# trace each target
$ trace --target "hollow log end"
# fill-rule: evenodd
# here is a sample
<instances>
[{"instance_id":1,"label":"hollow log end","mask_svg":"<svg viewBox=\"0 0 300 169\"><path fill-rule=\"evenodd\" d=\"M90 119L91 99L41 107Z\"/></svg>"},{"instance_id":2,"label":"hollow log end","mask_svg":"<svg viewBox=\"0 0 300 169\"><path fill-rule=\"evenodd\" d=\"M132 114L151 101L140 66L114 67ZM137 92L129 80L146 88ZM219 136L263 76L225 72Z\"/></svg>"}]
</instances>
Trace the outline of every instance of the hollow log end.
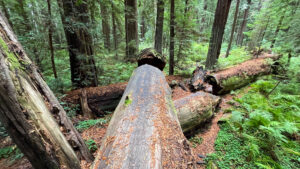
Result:
<instances>
[{"instance_id":1,"label":"hollow log end","mask_svg":"<svg viewBox=\"0 0 300 169\"><path fill-rule=\"evenodd\" d=\"M164 68L166 64L166 60L165 57L158 52L153 48L147 48L143 50L142 50L138 56L138 60L137 58L138 63L138 67L139 67L145 64L148 64L158 68L162 71Z\"/></svg>"}]
</instances>

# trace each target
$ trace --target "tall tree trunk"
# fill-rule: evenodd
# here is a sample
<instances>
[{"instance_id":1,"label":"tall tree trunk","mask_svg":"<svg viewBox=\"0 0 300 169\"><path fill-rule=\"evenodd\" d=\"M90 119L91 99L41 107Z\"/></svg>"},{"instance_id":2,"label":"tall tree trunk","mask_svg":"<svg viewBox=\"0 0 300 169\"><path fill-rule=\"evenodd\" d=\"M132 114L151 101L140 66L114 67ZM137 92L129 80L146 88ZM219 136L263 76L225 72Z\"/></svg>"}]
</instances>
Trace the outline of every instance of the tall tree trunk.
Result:
<instances>
[{"instance_id":1,"label":"tall tree trunk","mask_svg":"<svg viewBox=\"0 0 300 169\"><path fill-rule=\"evenodd\" d=\"M71 79L73 87L78 88L89 86L97 86L98 82L97 75L97 71L93 55L94 53L92 43L92 37L89 31L88 27L90 23L89 15L86 15L88 12L87 0L83 0L78 4L76 0L58 0L58 3L61 9L62 7L61 15L68 46L69 53L70 59L71 75ZM79 26L78 23L82 23Z\"/></svg>"},{"instance_id":2,"label":"tall tree trunk","mask_svg":"<svg viewBox=\"0 0 300 169\"><path fill-rule=\"evenodd\" d=\"M134 61L136 58L136 57L138 50L138 42L139 44L138 35L138 27L137 20L138 16L137 5L137 0L126 0L124 1L125 5L125 22L126 40L126 59L130 61Z\"/></svg>"},{"instance_id":3,"label":"tall tree trunk","mask_svg":"<svg viewBox=\"0 0 300 169\"><path fill-rule=\"evenodd\" d=\"M51 115L52 113L61 118L60 122L65 123L61 125L71 124L65 113L62 109L55 97L38 72L36 68L27 56L10 28L5 21L1 12L0 14L0 39L1 43L0 52L0 121L4 126L13 140L35 168L53 169L56 168L80 169L80 163L75 153L59 128L66 129L65 127L59 126ZM65 116L59 116L64 113ZM69 130L68 132L73 132L73 130ZM73 137L78 137L74 135Z\"/></svg>"},{"instance_id":4,"label":"tall tree trunk","mask_svg":"<svg viewBox=\"0 0 300 169\"><path fill-rule=\"evenodd\" d=\"M206 17L206 14L205 14L201 17L201 21L200 32L204 32L203 31L205 27L206 18L205 20ZM203 1L204 5L203 8L203 12L206 13L208 5L207 2L207 0L205 0Z\"/></svg>"},{"instance_id":5,"label":"tall tree trunk","mask_svg":"<svg viewBox=\"0 0 300 169\"><path fill-rule=\"evenodd\" d=\"M55 78L57 78L56 66L55 65L54 55L53 40L52 36L53 32L52 18L51 9L51 1L49 0L47 0L48 10L48 34L49 46L51 57L51 61L53 73Z\"/></svg>"},{"instance_id":6,"label":"tall tree trunk","mask_svg":"<svg viewBox=\"0 0 300 169\"><path fill-rule=\"evenodd\" d=\"M145 38L146 28L145 17L143 12L142 11L141 25L141 31L140 29L141 34L141 38L144 39Z\"/></svg>"},{"instance_id":7,"label":"tall tree trunk","mask_svg":"<svg viewBox=\"0 0 300 169\"><path fill-rule=\"evenodd\" d=\"M244 11L244 14L242 23L238 32L236 44L240 46L242 46L243 42L244 36L243 32L245 31L247 23L249 12L250 10L251 0L247 0L247 7Z\"/></svg>"},{"instance_id":8,"label":"tall tree trunk","mask_svg":"<svg viewBox=\"0 0 300 169\"><path fill-rule=\"evenodd\" d=\"M276 41L276 38L281 28L284 17L284 16L283 14L280 18L280 19L275 31L273 40L272 41L270 48L273 48Z\"/></svg>"},{"instance_id":9,"label":"tall tree trunk","mask_svg":"<svg viewBox=\"0 0 300 169\"><path fill-rule=\"evenodd\" d=\"M217 6L216 8L214 21L213 25L211 38L210 41L208 53L206 61L206 69L213 69L214 66L217 62L217 60L219 56L222 43L223 36L228 15L230 7L231 1L232 0L218 0Z\"/></svg>"},{"instance_id":10,"label":"tall tree trunk","mask_svg":"<svg viewBox=\"0 0 300 169\"><path fill-rule=\"evenodd\" d=\"M239 8L240 0L237 0L235 13L234 16L234 21L233 21L231 33L229 42L225 57L227 58L229 55L229 54L231 47L232 42L235 29L237 19Z\"/></svg>"},{"instance_id":11,"label":"tall tree trunk","mask_svg":"<svg viewBox=\"0 0 300 169\"><path fill-rule=\"evenodd\" d=\"M2 6L4 14L10 26L13 28L13 25L10 19L10 15L8 9L5 4L4 0L1 0L0 2L1 4L0 5Z\"/></svg>"},{"instance_id":12,"label":"tall tree trunk","mask_svg":"<svg viewBox=\"0 0 300 169\"><path fill-rule=\"evenodd\" d=\"M23 19L23 25L25 26L26 32L27 33L29 33L31 30L31 28L28 16L25 10L24 3L26 1L22 0L16 0L18 1L19 9L19 11L18 9L20 15Z\"/></svg>"},{"instance_id":13,"label":"tall tree trunk","mask_svg":"<svg viewBox=\"0 0 300 169\"><path fill-rule=\"evenodd\" d=\"M116 59L118 56L117 52L118 46L118 41L117 32L116 28L117 29L116 21L115 8L114 3L115 2L111 1L111 11L112 23L113 39L114 45L115 55Z\"/></svg>"},{"instance_id":14,"label":"tall tree trunk","mask_svg":"<svg viewBox=\"0 0 300 169\"><path fill-rule=\"evenodd\" d=\"M162 54L162 47L163 33L163 29L164 13L164 0L158 0L157 5L157 14L156 23L155 40L155 45L154 45L156 50L160 53Z\"/></svg>"},{"instance_id":15,"label":"tall tree trunk","mask_svg":"<svg viewBox=\"0 0 300 169\"><path fill-rule=\"evenodd\" d=\"M105 0L101 0L99 1L100 3L101 14L102 20L102 30L104 38L104 46L109 52L111 47L110 38L110 31L111 33L110 29L109 18L108 11L109 7L108 4L110 3Z\"/></svg>"},{"instance_id":16,"label":"tall tree trunk","mask_svg":"<svg viewBox=\"0 0 300 169\"><path fill-rule=\"evenodd\" d=\"M174 47L175 41L174 43L175 31L175 4L174 0L170 0L170 39L169 56L169 75L173 75L174 73Z\"/></svg>"}]
</instances>

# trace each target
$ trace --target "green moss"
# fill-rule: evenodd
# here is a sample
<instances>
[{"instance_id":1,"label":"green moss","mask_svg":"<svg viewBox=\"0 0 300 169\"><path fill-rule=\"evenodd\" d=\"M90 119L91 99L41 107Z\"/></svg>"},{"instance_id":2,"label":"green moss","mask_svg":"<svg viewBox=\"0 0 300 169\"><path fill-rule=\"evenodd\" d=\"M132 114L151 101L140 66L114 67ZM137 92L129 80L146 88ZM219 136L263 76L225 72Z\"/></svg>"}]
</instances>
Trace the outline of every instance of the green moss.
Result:
<instances>
[{"instance_id":1,"label":"green moss","mask_svg":"<svg viewBox=\"0 0 300 169\"><path fill-rule=\"evenodd\" d=\"M253 79L255 77L245 75L243 76L234 76L222 81L221 80L221 85L223 88L223 90L228 91L238 88L250 83Z\"/></svg>"},{"instance_id":2,"label":"green moss","mask_svg":"<svg viewBox=\"0 0 300 169\"><path fill-rule=\"evenodd\" d=\"M125 106L127 106L131 104L132 102L131 94L127 95L129 96L126 96L125 102Z\"/></svg>"},{"instance_id":3,"label":"green moss","mask_svg":"<svg viewBox=\"0 0 300 169\"><path fill-rule=\"evenodd\" d=\"M10 63L12 68L13 68L13 70L22 68L21 67L21 63L20 65L19 61L15 55L15 54L10 51L5 41L4 41L2 37L0 37L0 46L3 51L7 57Z\"/></svg>"}]
</instances>

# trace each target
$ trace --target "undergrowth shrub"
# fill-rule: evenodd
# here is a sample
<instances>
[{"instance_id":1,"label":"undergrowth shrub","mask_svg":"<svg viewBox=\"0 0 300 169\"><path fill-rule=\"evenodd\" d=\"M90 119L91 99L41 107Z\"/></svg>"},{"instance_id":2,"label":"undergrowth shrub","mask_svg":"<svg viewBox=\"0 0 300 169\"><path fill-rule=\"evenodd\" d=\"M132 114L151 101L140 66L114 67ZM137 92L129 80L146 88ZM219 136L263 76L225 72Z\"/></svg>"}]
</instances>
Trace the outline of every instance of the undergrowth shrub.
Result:
<instances>
[{"instance_id":1,"label":"undergrowth shrub","mask_svg":"<svg viewBox=\"0 0 300 169\"><path fill-rule=\"evenodd\" d=\"M81 121L75 126L77 130L79 130L81 132L91 127L96 125L101 126L107 123L107 119L101 118L97 119L93 119L89 120Z\"/></svg>"}]
</instances>

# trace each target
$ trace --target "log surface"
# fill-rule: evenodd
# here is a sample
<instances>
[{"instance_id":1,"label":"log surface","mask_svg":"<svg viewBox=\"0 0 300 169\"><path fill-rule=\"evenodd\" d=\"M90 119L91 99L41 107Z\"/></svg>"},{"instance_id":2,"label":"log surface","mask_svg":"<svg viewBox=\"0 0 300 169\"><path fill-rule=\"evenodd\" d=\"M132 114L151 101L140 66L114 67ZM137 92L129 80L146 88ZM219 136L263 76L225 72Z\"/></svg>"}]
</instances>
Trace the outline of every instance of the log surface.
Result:
<instances>
[{"instance_id":1,"label":"log surface","mask_svg":"<svg viewBox=\"0 0 300 169\"><path fill-rule=\"evenodd\" d=\"M182 132L171 97L171 91L162 72L158 69L149 65L143 65L135 70L129 82L121 100L111 119L107 132L93 166L94 169L113 168L141 168L145 169L162 168L190 168L193 163L193 159L191 149L189 144Z\"/></svg>"}]
</instances>

